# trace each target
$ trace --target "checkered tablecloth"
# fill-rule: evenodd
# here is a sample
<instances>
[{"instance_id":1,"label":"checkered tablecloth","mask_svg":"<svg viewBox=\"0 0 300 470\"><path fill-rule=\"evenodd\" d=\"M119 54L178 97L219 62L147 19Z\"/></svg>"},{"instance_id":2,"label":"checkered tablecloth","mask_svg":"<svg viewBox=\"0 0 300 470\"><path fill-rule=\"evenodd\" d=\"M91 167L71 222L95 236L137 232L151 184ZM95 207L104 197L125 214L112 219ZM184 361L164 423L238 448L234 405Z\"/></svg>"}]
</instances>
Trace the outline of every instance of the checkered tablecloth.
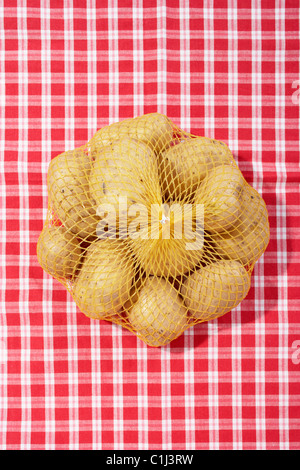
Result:
<instances>
[{"instance_id":1,"label":"checkered tablecloth","mask_svg":"<svg viewBox=\"0 0 300 470\"><path fill-rule=\"evenodd\" d=\"M0 0L0 133L1 223L0 358L0 449L119 449L177 449L300 449L300 219L299 113L300 105L299 16L298 1L292 0ZM156 111L166 114L178 125L188 131L226 141L246 178L263 195L268 207L272 237L268 249L255 267L250 293L241 305L220 319L191 328L167 347L149 348L129 332L113 324L91 320L81 313L63 286L42 271L36 259L36 243L46 215L47 201L46 175L50 159L63 151L84 144L100 127L121 119Z\"/></svg>"}]
</instances>

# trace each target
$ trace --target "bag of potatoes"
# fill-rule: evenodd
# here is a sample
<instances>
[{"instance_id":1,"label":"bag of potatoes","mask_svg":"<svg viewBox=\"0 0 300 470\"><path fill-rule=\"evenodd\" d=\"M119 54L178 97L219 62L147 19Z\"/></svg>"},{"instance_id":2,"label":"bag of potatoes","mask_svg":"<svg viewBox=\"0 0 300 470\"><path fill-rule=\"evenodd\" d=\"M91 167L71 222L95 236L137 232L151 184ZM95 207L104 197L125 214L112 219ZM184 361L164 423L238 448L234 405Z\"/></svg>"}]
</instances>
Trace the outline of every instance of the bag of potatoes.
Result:
<instances>
[{"instance_id":1,"label":"bag of potatoes","mask_svg":"<svg viewBox=\"0 0 300 470\"><path fill-rule=\"evenodd\" d=\"M217 318L233 309L248 295L253 267L265 250L269 241L269 226L267 209L262 197L246 182L227 145L222 142L189 134L178 128L164 115L153 113L115 123L99 130L85 146L59 154L50 163L48 173L48 209L47 218L37 244L37 257L42 268L66 287L83 313L93 319L111 321L122 326L151 346L164 346L195 324Z\"/></svg>"}]
</instances>

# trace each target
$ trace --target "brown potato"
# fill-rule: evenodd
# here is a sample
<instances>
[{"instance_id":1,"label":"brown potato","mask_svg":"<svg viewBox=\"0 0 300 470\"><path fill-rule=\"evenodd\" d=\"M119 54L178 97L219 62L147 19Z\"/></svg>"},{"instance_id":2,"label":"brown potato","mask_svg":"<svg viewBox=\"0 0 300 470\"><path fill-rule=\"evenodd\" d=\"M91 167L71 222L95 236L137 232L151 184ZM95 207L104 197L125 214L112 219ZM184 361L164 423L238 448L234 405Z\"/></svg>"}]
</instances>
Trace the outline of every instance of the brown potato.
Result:
<instances>
[{"instance_id":1,"label":"brown potato","mask_svg":"<svg viewBox=\"0 0 300 470\"><path fill-rule=\"evenodd\" d=\"M225 143L203 137L186 138L176 145L172 146L162 153L160 160L160 170L161 184L165 200L189 200L191 196L197 189L199 185L212 169L220 165L229 164L233 161L232 153Z\"/></svg>"},{"instance_id":2,"label":"brown potato","mask_svg":"<svg viewBox=\"0 0 300 470\"><path fill-rule=\"evenodd\" d=\"M83 253L79 245L79 240L71 233L61 226L45 226L40 234L37 245L37 257L40 264L43 269L55 278L70 279L74 278Z\"/></svg>"},{"instance_id":3,"label":"brown potato","mask_svg":"<svg viewBox=\"0 0 300 470\"><path fill-rule=\"evenodd\" d=\"M237 230L233 230L228 233L217 234L213 237L216 244L216 252L224 259L228 259L240 261L244 265L253 265L263 254L269 242L269 235L266 226L259 223L253 226L253 229L243 233Z\"/></svg>"},{"instance_id":4,"label":"brown potato","mask_svg":"<svg viewBox=\"0 0 300 470\"><path fill-rule=\"evenodd\" d=\"M186 278L181 288L181 293L186 304L193 318L197 320L207 321L220 316L228 312L237 306L246 296L250 288L250 275L238 261L230 261L220 260L199 269Z\"/></svg>"},{"instance_id":5,"label":"brown potato","mask_svg":"<svg viewBox=\"0 0 300 470\"><path fill-rule=\"evenodd\" d=\"M138 295L138 298L133 307L127 312L128 318L138 337L139 337L149 345L157 347L169 343L181 334L187 326L187 309L175 288L168 282L161 278L151 277L145 281Z\"/></svg>"},{"instance_id":6,"label":"brown potato","mask_svg":"<svg viewBox=\"0 0 300 470\"><path fill-rule=\"evenodd\" d=\"M48 174L49 208L47 222L63 224L55 227L46 225L39 238L37 249L38 260L45 271L63 282L71 293L79 309L89 318L111 321L131 330L148 345L156 347L168 344L193 324L214 319L233 309L246 297L250 288L252 267L267 247L269 239L269 224L266 206L260 195L247 184L226 144L209 138L193 136L174 125L166 115L152 113L112 124L99 130L85 146L59 155L50 162Z\"/></svg>"},{"instance_id":7,"label":"brown potato","mask_svg":"<svg viewBox=\"0 0 300 470\"><path fill-rule=\"evenodd\" d=\"M116 141L110 146L103 148L96 157L90 177L90 191L96 203L101 204L104 198L113 203L117 203L119 196L126 196L134 203L138 201L143 201L147 195L153 193L153 200L161 201L161 194L158 179L158 170L155 156L149 147L143 143L125 136L124 138Z\"/></svg>"},{"instance_id":8,"label":"brown potato","mask_svg":"<svg viewBox=\"0 0 300 470\"><path fill-rule=\"evenodd\" d=\"M102 240L92 243L88 249L79 275L74 284L73 297L76 303L82 312L90 318L99 319L109 319L122 310L122 307L130 296L130 291L135 272L134 264L131 255L126 246L121 240Z\"/></svg>"},{"instance_id":9,"label":"brown potato","mask_svg":"<svg viewBox=\"0 0 300 470\"><path fill-rule=\"evenodd\" d=\"M79 148L73 151L69 151L59 155L50 162L48 173L48 193L50 205L61 222L73 233L82 238L87 238L96 234L96 228L99 218L96 214L94 201L90 197L88 180L92 162L89 156Z\"/></svg>"},{"instance_id":10,"label":"brown potato","mask_svg":"<svg viewBox=\"0 0 300 470\"><path fill-rule=\"evenodd\" d=\"M210 232L222 232L227 230L235 224L240 217L241 209L241 196L245 182L242 174L238 168L232 165L222 165L212 170L204 180L195 194L194 204L204 204L204 216L205 220L204 229Z\"/></svg>"},{"instance_id":11,"label":"brown potato","mask_svg":"<svg viewBox=\"0 0 300 470\"><path fill-rule=\"evenodd\" d=\"M161 151L169 145L173 136L173 124L167 116L157 113L151 113L131 119L127 119L104 127L97 132L89 142L89 146L93 156L97 156L98 153L102 151L102 148L112 144L117 140L124 137L129 137L137 140L145 144L158 154Z\"/></svg>"}]
</instances>

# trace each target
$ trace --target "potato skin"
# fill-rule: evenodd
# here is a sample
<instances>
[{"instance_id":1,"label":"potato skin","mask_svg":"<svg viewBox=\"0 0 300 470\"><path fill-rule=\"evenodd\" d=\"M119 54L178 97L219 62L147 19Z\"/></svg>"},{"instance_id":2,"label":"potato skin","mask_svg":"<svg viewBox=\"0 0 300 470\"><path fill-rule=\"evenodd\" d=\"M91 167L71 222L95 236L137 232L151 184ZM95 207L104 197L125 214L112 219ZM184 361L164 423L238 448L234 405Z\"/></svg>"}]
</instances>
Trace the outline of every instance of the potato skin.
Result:
<instances>
[{"instance_id":1,"label":"potato skin","mask_svg":"<svg viewBox=\"0 0 300 470\"><path fill-rule=\"evenodd\" d=\"M149 277L144 283L138 295L138 299L134 305L127 313L128 318L137 335L150 346L158 347L168 343L180 335L186 327L187 323L187 309L179 295L178 291L167 281L161 278L153 277Z\"/></svg>"},{"instance_id":2,"label":"potato skin","mask_svg":"<svg viewBox=\"0 0 300 470\"><path fill-rule=\"evenodd\" d=\"M122 306L128 300L133 279L135 274L135 270L132 258L125 245L122 241L106 239L92 243L86 252L85 258L79 275L75 282L72 294L75 301L82 312L90 318L99 319L109 319L122 310Z\"/></svg>"},{"instance_id":3,"label":"potato skin","mask_svg":"<svg viewBox=\"0 0 300 470\"><path fill-rule=\"evenodd\" d=\"M240 217L241 209L241 196L245 182L241 171L236 167L232 165L223 165L211 170L200 186L195 195L194 204L204 204L204 214L205 221L204 226L205 230L212 232L222 232L227 230L235 224Z\"/></svg>"},{"instance_id":4,"label":"potato skin","mask_svg":"<svg viewBox=\"0 0 300 470\"><path fill-rule=\"evenodd\" d=\"M142 211L146 216L151 209L151 204L161 204L162 200L157 167L156 157L153 151L142 142L126 137L115 142L110 146L104 148L96 157L90 177L90 193L97 207L97 214L104 218L103 222L108 224L107 232L110 236L122 234L122 238L126 237L127 229L131 221ZM99 229L98 236L101 236Z\"/></svg>"},{"instance_id":5,"label":"potato skin","mask_svg":"<svg viewBox=\"0 0 300 470\"><path fill-rule=\"evenodd\" d=\"M181 292L185 303L194 319L198 320L207 321L220 316L228 312L234 308L245 298L249 291L251 278L249 273L245 269L239 262L235 261L220 260L206 266L191 274L184 282L181 288Z\"/></svg>"},{"instance_id":6,"label":"potato skin","mask_svg":"<svg viewBox=\"0 0 300 470\"><path fill-rule=\"evenodd\" d=\"M233 229L227 232L213 234L212 238L215 244L216 252L224 259L239 260L242 264L252 266L259 259L266 249L270 239L268 216L266 205L262 198L256 190L247 184L244 187L241 200L241 209L240 216Z\"/></svg>"},{"instance_id":7,"label":"potato skin","mask_svg":"<svg viewBox=\"0 0 300 470\"><path fill-rule=\"evenodd\" d=\"M201 261L203 254L203 249L192 251L186 251L186 244L189 240L171 238L168 240L145 240L139 239L135 240L131 240L130 244L137 260L143 268L147 274L156 276L175 277L182 275L192 270Z\"/></svg>"},{"instance_id":8,"label":"potato skin","mask_svg":"<svg viewBox=\"0 0 300 470\"><path fill-rule=\"evenodd\" d=\"M232 153L225 143L204 137L198 137L196 138L186 138L176 145L170 147L161 154L160 163L160 169L161 185L163 189L163 195L166 200L188 200L211 170L220 165L229 164L233 161Z\"/></svg>"},{"instance_id":9,"label":"potato skin","mask_svg":"<svg viewBox=\"0 0 300 470\"><path fill-rule=\"evenodd\" d=\"M204 233L200 226L195 237L195 227L185 228L185 217L180 205L176 205L173 213L171 212L172 206L165 205L152 211L153 219L150 217L151 228L156 227L155 222L158 221L158 230L152 234L148 227L141 231L141 236L137 239L132 238L129 243L136 258L137 263L140 264L148 275L162 276L167 278L171 277L175 278L188 272L195 268L202 258L204 250ZM164 216L170 220L165 223L161 223ZM179 229L180 239L175 233Z\"/></svg>"},{"instance_id":10,"label":"potato skin","mask_svg":"<svg viewBox=\"0 0 300 470\"><path fill-rule=\"evenodd\" d=\"M48 192L49 202L55 213L64 225L73 233L82 238L94 236L99 219L96 215L94 204L90 197L88 180L92 162L89 156L79 148L72 151L65 152L52 159L49 166L48 175Z\"/></svg>"},{"instance_id":11,"label":"potato skin","mask_svg":"<svg viewBox=\"0 0 300 470\"><path fill-rule=\"evenodd\" d=\"M246 182L226 144L206 137L196 137L178 128L165 116L158 113L153 113L119 122L100 129L84 147L60 154L51 161L48 173L49 219L60 221L62 226L51 227L45 226L39 238L37 249L38 260L45 271L62 281L71 293L79 309L89 318L117 323L131 330L148 345L155 347L163 346L178 337L187 328L193 324L214 319L232 310L246 297L250 288L252 268L265 249L269 240L269 227L266 207L261 197ZM179 212L190 205L191 221L187 234L184 223L182 236L178 238ZM109 233L102 214L109 205L113 207L116 231ZM152 217L158 219L158 237L152 236L149 232ZM173 220L165 207L169 204L179 205ZM199 221L200 211L196 210L196 204L204 205L204 220ZM146 209L141 217L133 210L139 205ZM122 231L125 225L119 221L126 215L126 241ZM180 222L189 222L184 214Z\"/></svg>"},{"instance_id":12,"label":"potato skin","mask_svg":"<svg viewBox=\"0 0 300 470\"><path fill-rule=\"evenodd\" d=\"M89 144L92 156L97 156L97 153L104 147L112 144L117 140L124 137L127 137L135 139L147 145L157 154L169 145L173 136L173 124L167 116L157 113L151 113L131 119L126 119L101 128L93 137L90 141Z\"/></svg>"},{"instance_id":13,"label":"potato skin","mask_svg":"<svg viewBox=\"0 0 300 470\"><path fill-rule=\"evenodd\" d=\"M43 269L55 278L70 279L74 278L83 253L79 245L79 240L62 226L45 226L40 234L37 245L37 255L39 263Z\"/></svg>"}]
</instances>

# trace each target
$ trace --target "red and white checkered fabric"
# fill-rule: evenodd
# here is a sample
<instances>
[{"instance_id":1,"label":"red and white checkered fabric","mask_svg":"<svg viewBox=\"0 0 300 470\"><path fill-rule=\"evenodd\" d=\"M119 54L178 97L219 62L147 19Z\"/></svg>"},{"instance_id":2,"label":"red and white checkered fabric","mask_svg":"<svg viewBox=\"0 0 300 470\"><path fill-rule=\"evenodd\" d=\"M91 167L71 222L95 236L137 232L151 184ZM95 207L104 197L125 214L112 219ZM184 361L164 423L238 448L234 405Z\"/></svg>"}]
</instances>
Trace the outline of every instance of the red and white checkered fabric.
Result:
<instances>
[{"instance_id":1,"label":"red and white checkered fabric","mask_svg":"<svg viewBox=\"0 0 300 470\"><path fill-rule=\"evenodd\" d=\"M13 449L300 449L300 216L299 113L300 105L299 16L298 1L290 0L1 0L0 5L0 107L1 197L0 386L0 449ZM271 239L268 249L255 268L250 293L240 306L220 319L191 328L170 345L159 349L148 347L129 332L111 323L91 320L79 312L70 296L60 284L42 271L36 259L36 243L46 215L47 201L46 173L50 159L63 151L83 144L101 127L117 120L156 111L166 114L184 130L225 141L231 148L246 178L263 196L268 206L271 229Z\"/></svg>"}]
</instances>

